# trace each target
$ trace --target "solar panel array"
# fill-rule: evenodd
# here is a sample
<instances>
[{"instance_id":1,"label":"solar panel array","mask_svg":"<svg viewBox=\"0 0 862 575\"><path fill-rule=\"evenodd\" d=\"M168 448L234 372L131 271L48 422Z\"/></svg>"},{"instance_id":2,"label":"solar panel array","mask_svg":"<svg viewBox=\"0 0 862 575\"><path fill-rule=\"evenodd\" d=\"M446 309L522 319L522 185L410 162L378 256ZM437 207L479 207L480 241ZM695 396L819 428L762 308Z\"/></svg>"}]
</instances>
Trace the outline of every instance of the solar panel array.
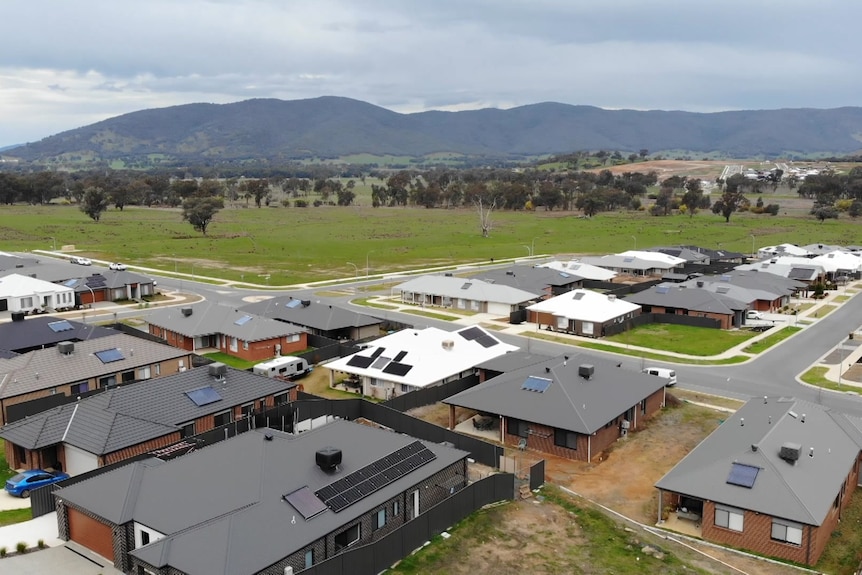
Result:
<instances>
[{"instance_id":1,"label":"solar panel array","mask_svg":"<svg viewBox=\"0 0 862 575\"><path fill-rule=\"evenodd\" d=\"M106 286L106 278L99 274L95 274L88 277L85 281L86 285L91 288L101 288Z\"/></svg>"},{"instance_id":2,"label":"solar panel array","mask_svg":"<svg viewBox=\"0 0 862 575\"><path fill-rule=\"evenodd\" d=\"M728 476L726 483L739 486L745 487L749 489L753 487L760 468L754 466L738 463L732 463L731 470Z\"/></svg>"},{"instance_id":3,"label":"solar panel array","mask_svg":"<svg viewBox=\"0 0 862 575\"><path fill-rule=\"evenodd\" d=\"M576 292L573 297L574 300L581 300L584 296L584 292Z\"/></svg>"},{"instance_id":4,"label":"solar panel array","mask_svg":"<svg viewBox=\"0 0 862 575\"><path fill-rule=\"evenodd\" d=\"M391 361L383 370L382 372L398 376L403 376L407 374L411 370L413 366L394 361Z\"/></svg>"},{"instance_id":5,"label":"solar panel array","mask_svg":"<svg viewBox=\"0 0 862 575\"><path fill-rule=\"evenodd\" d=\"M202 406L217 402L222 399L218 392L213 388L209 386L208 386L185 392L185 395L194 402L196 406Z\"/></svg>"},{"instance_id":6,"label":"solar panel array","mask_svg":"<svg viewBox=\"0 0 862 575\"><path fill-rule=\"evenodd\" d=\"M327 507L337 513L437 458L436 455L418 440L414 442L372 463L317 491L316 496L325 503Z\"/></svg>"},{"instance_id":7,"label":"solar panel array","mask_svg":"<svg viewBox=\"0 0 862 575\"><path fill-rule=\"evenodd\" d=\"M369 367L373 362L376 358L355 355L348 360L347 365L364 369Z\"/></svg>"},{"instance_id":8,"label":"solar panel array","mask_svg":"<svg viewBox=\"0 0 862 575\"><path fill-rule=\"evenodd\" d=\"M253 316L248 315L244 315L238 319L234 322L235 325L242 326L244 325L253 319Z\"/></svg>"},{"instance_id":9,"label":"solar panel array","mask_svg":"<svg viewBox=\"0 0 862 575\"><path fill-rule=\"evenodd\" d=\"M459 332L459 333L463 338L469 341L475 341L485 348L490 348L499 343L500 342L477 327L473 327Z\"/></svg>"},{"instance_id":10,"label":"solar panel array","mask_svg":"<svg viewBox=\"0 0 862 575\"><path fill-rule=\"evenodd\" d=\"M668 286L660 285L656 287L656 293L661 294L665 294L669 293L670 289L670 287Z\"/></svg>"},{"instance_id":11,"label":"solar panel array","mask_svg":"<svg viewBox=\"0 0 862 575\"><path fill-rule=\"evenodd\" d=\"M472 327L461 331L458 333L465 339L469 341L475 340L478 336L482 333L480 329L476 327Z\"/></svg>"},{"instance_id":12,"label":"solar panel array","mask_svg":"<svg viewBox=\"0 0 862 575\"><path fill-rule=\"evenodd\" d=\"M65 331L69 331L74 329L72 325L68 321L64 320L59 320L47 324L52 331L56 333Z\"/></svg>"},{"instance_id":13,"label":"solar panel array","mask_svg":"<svg viewBox=\"0 0 862 575\"><path fill-rule=\"evenodd\" d=\"M101 362L105 364L125 359L121 351L117 348L113 348L107 350L99 351L94 354Z\"/></svg>"},{"instance_id":14,"label":"solar panel array","mask_svg":"<svg viewBox=\"0 0 862 575\"><path fill-rule=\"evenodd\" d=\"M544 393L548 388L552 382L552 380L529 375L522 385L521 389L539 393Z\"/></svg>"}]
</instances>

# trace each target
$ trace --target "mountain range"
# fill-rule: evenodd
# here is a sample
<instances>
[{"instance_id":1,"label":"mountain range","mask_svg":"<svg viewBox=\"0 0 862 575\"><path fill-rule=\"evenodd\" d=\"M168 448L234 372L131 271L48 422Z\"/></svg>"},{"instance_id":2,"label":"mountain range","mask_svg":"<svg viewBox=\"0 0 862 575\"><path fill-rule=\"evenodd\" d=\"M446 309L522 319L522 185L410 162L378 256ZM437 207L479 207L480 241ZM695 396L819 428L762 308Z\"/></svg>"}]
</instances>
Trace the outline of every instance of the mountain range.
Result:
<instances>
[{"instance_id":1,"label":"mountain range","mask_svg":"<svg viewBox=\"0 0 862 575\"><path fill-rule=\"evenodd\" d=\"M663 111L609 110L596 107L547 102L507 109L486 109L454 112L430 111L403 115L359 100L337 97L323 97L301 100L254 99L228 104L192 104L133 112L59 134L4 152L25 161L56 161L80 158L108 160L158 157L213 162L261 158L280 160L341 157L356 154L388 155L421 157L440 152L470 156L508 158L589 150L604 150L625 152L683 150L699 154L717 153L727 157L778 157L852 153L862 149L862 108L753 110L710 113Z\"/></svg>"}]
</instances>

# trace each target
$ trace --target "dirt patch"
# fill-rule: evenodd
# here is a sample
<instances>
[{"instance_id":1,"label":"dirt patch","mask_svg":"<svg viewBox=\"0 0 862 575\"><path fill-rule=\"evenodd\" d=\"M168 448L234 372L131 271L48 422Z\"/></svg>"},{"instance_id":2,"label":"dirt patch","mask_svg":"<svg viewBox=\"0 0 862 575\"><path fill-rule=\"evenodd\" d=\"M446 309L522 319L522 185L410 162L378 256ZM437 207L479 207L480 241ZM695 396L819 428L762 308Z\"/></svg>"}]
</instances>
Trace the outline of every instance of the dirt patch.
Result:
<instances>
[{"instance_id":1,"label":"dirt patch","mask_svg":"<svg viewBox=\"0 0 862 575\"><path fill-rule=\"evenodd\" d=\"M616 176L625 172L632 172L647 173L653 171L657 172L660 180L676 175L691 175L700 177L704 179L713 179L721 174L725 166L735 162L729 161L711 161L654 160L638 163L596 168L588 171L597 172L608 170Z\"/></svg>"}]
</instances>

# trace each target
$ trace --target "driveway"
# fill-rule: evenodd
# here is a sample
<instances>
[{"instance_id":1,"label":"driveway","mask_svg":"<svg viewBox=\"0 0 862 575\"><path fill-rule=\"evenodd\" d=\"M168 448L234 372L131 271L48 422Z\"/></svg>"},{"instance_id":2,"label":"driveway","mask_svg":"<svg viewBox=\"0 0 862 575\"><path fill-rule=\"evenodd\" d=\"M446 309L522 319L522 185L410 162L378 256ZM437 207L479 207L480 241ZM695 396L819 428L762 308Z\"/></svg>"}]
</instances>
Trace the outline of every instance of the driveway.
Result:
<instances>
[{"instance_id":1,"label":"driveway","mask_svg":"<svg viewBox=\"0 0 862 575\"><path fill-rule=\"evenodd\" d=\"M102 565L64 546L60 546L28 553L24 555L0 559L0 572L18 575L43 575L49 573L54 573L66 575L121 575L120 571L115 570L111 564Z\"/></svg>"},{"instance_id":2,"label":"driveway","mask_svg":"<svg viewBox=\"0 0 862 575\"><path fill-rule=\"evenodd\" d=\"M31 507L30 498L26 499L12 496L4 490L0 492L0 511L27 508Z\"/></svg>"},{"instance_id":3,"label":"driveway","mask_svg":"<svg viewBox=\"0 0 862 575\"><path fill-rule=\"evenodd\" d=\"M0 527L0 547L6 547L7 551L13 551L19 542L24 542L30 547L36 547L40 538L46 545L51 547L60 545L64 542L58 538L58 530L56 512L52 512L41 517L24 522ZM3 561L4 568L0 572L5 572L5 561Z\"/></svg>"}]
</instances>

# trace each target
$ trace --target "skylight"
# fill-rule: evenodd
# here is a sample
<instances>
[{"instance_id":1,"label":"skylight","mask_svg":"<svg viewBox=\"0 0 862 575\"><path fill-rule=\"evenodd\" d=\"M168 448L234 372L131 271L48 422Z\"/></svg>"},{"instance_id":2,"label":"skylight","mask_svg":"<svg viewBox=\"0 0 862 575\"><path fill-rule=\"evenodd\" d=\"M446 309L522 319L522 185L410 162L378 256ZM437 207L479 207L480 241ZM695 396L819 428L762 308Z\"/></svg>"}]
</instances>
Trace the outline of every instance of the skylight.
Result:
<instances>
[{"instance_id":1,"label":"skylight","mask_svg":"<svg viewBox=\"0 0 862 575\"><path fill-rule=\"evenodd\" d=\"M289 301L289 302L285 304L285 307L290 308L296 308L300 306L301 306L301 300L294 299Z\"/></svg>"},{"instance_id":2,"label":"skylight","mask_svg":"<svg viewBox=\"0 0 862 575\"><path fill-rule=\"evenodd\" d=\"M55 333L60 332L72 330L74 329L72 325L67 321L63 320L47 323L48 327Z\"/></svg>"},{"instance_id":3,"label":"skylight","mask_svg":"<svg viewBox=\"0 0 862 575\"><path fill-rule=\"evenodd\" d=\"M244 315L238 319L234 322L235 325L242 326L244 325L253 319L253 316L248 315Z\"/></svg>"},{"instance_id":4,"label":"skylight","mask_svg":"<svg viewBox=\"0 0 862 575\"><path fill-rule=\"evenodd\" d=\"M125 359L121 351L117 348L113 348L107 350L99 351L94 354L101 362L105 364L118 361Z\"/></svg>"},{"instance_id":5,"label":"skylight","mask_svg":"<svg viewBox=\"0 0 862 575\"><path fill-rule=\"evenodd\" d=\"M539 393L545 392L552 382L552 380L533 376L529 376L524 382L521 387L521 389Z\"/></svg>"}]
</instances>

